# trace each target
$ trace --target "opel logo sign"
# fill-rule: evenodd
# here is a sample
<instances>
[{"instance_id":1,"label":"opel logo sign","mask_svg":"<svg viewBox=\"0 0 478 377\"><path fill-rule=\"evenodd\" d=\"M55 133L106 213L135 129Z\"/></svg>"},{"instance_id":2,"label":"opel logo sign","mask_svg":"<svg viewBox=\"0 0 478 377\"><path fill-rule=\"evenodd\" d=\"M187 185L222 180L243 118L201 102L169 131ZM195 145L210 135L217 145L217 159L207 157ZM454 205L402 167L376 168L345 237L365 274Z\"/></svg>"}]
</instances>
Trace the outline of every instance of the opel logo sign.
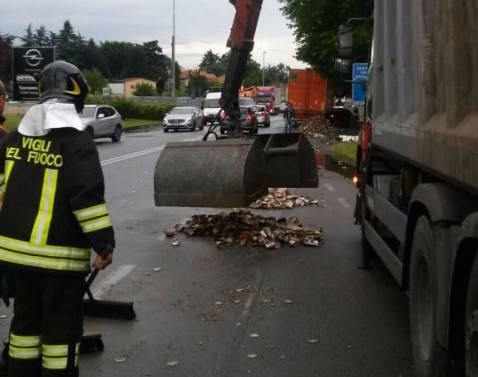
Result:
<instances>
[{"instance_id":1,"label":"opel logo sign","mask_svg":"<svg viewBox=\"0 0 478 377\"><path fill-rule=\"evenodd\" d=\"M35 49L29 49L23 56L27 64L31 67L37 67L44 59L41 54L39 50Z\"/></svg>"}]
</instances>

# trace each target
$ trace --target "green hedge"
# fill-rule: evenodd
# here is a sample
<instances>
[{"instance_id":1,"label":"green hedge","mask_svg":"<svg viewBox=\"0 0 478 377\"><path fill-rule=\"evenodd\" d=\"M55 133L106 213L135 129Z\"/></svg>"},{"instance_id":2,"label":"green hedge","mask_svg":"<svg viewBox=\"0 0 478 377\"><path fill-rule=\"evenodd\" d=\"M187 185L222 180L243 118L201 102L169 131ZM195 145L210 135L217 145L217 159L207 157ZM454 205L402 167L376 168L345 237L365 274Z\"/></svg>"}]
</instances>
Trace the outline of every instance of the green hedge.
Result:
<instances>
[{"instance_id":1,"label":"green hedge","mask_svg":"<svg viewBox=\"0 0 478 377\"><path fill-rule=\"evenodd\" d=\"M131 99L119 98L104 99L100 96L88 96L86 100L86 104L107 104L116 108L118 112L122 115L123 119L133 118L136 119L161 120L163 119L165 114L175 106L171 104L140 104Z\"/></svg>"}]
</instances>

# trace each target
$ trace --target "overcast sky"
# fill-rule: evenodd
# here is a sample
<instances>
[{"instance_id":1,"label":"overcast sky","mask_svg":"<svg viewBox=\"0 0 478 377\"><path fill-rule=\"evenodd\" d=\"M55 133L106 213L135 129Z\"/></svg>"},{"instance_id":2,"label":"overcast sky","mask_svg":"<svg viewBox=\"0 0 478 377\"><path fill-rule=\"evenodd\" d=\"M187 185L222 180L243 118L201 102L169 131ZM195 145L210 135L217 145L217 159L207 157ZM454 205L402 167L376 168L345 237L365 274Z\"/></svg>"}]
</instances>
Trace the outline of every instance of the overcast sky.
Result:
<instances>
[{"instance_id":1,"label":"overcast sky","mask_svg":"<svg viewBox=\"0 0 478 377\"><path fill-rule=\"evenodd\" d=\"M23 35L28 24L32 22L33 30L43 25L49 30L58 31L66 19L70 20L74 28L87 38L91 37L96 41L116 40L140 43L152 40L158 40L165 53L171 55L172 18L173 0L84 0L80 1L62 0L22 0L8 1L2 1L0 17L0 33ZM177 41L176 54L178 62L185 68L194 68L199 64L204 53L209 49L221 54L227 51L225 44L231 27L234 15L234 7L226 0L176 0L176 35ZM274 65L282 62L293 67L304 67L305 64L295 59L295 42L292 31L287 26L288 21L282 14L280 10L281 5L278 0L264 0L263 6L256 33L253 55L255 60L262 64L263 52L265 50L265 65Z\"/></svg>"}]
</instances>

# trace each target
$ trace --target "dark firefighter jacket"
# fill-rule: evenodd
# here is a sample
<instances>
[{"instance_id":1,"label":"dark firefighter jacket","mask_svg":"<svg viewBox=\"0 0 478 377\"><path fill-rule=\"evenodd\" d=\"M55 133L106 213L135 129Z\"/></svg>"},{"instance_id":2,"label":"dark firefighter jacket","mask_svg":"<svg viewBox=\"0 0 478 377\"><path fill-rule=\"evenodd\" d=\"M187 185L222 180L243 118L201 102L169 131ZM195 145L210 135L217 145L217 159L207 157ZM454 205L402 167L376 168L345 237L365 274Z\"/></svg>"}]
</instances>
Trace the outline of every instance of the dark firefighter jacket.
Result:
<instances>
[{"instance_id":1,"label":"dark firefighter jacket","mask_svg":"<svg viewBox=\"0 0 478 377\"><path fill-rule=\"evenodd\" d=\"M46 136L36 137L23 136L17 131L11 132L0 141L0 189L3 194L3 204L0 213L0 262L34 269L69 272L88 272L90 268L90 247L99 253L114 248L114 233L104 198L104 180L95 144L85 133L72 128L52 129Z\"/></svg>"}]
</instances>

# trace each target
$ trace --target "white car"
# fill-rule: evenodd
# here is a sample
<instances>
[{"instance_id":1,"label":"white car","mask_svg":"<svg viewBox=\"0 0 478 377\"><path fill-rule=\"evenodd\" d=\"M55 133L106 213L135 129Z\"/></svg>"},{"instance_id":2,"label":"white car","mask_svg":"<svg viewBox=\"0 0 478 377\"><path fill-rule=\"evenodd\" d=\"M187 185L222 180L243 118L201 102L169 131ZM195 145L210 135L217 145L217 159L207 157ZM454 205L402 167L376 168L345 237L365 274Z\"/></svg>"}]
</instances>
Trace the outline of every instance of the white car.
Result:
<instances>
[{"instance_id":1,"label":"white car","mask_svg":"<svg viewBox=\"0 0 478 377\"><path fill-rule=\"evenodd\" d=\"M85 105L83 110L79 115L82 122L85 126L85 132L93 139L102 138L106 137L111 138L113 142L119 142L122 135L122 117L114 107L107 105Z\"/></svg>"}]
</instances>

